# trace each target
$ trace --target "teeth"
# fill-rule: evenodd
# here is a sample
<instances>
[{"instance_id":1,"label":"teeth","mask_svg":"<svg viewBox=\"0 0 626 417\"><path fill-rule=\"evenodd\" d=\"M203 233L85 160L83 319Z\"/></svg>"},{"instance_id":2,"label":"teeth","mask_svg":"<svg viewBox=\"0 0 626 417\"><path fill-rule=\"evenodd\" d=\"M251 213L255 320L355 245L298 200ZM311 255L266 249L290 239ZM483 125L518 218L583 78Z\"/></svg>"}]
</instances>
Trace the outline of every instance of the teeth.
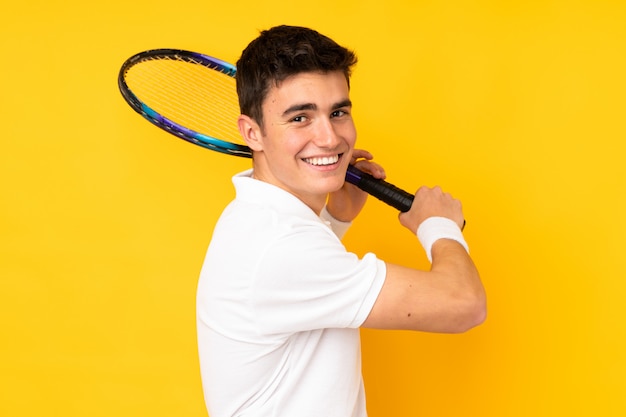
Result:
<instances>
[{"instance_id":1,"label":"teeth","mask_svg":"<svg viewBox=\"0 0 626 417\"><path fill-rule=\"evenodd\" d=\"M323 157L305 158L304 161L312 165L318 166L329 165L334 164L338 162L339 156L335 155L331 157Z\"/></svg>"}]
</instances>

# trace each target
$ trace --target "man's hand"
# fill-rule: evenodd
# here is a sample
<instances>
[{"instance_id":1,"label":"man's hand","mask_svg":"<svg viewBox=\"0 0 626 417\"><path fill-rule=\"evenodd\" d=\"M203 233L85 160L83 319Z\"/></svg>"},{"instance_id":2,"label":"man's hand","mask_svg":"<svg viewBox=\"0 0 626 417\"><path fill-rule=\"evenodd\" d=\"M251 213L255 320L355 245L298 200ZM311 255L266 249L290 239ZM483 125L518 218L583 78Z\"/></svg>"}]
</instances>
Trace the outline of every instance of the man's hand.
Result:
<instances>
[{"instance_id":1,"label":"man's hand","mask_svg":"<svg viewBox=\"0 0 626 417\"><path fill-rule=\"evenodd\" d=\"M345 182L342 188L337 191L330 193L327 204L327 210L335 219L345 222L350 222L360 213L367 199L368 194L352 184ZM371 161L374 155L364 150L354 149L350 163L359 169L370 174L376 178L385 179L386 176L383 168L379 165Z\"/></svg>"},{"instance_id":2,"label":"man's hand","mask_svg":"<svg viewBox=\"0 0 626 417\"><path fill-rule=\"evenodd\" d=\"M461 228L463 227L464 219L461 202L445 192L439 187L430 188L423 186L416 192L414 201L409 212L399 214L399 219L402 225L415 233L422 222L428 218L436 216L448 218L454 221Z\"/></svg>"}]
</instances>

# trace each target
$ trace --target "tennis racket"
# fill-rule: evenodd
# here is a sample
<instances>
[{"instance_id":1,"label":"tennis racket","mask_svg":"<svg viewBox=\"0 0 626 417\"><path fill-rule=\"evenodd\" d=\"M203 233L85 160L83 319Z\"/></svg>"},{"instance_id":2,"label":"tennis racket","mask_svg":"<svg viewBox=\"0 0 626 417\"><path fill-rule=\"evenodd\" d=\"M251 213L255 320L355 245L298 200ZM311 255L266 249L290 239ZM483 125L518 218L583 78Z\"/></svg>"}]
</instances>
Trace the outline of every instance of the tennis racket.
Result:
<instances>
[{"instance_id":1,"label":"tennis racket","mask_svg":"<svg viewBox=\"0 0 626 417\"><path fill-rule=\"evenodd\" d=\"M236 67L229 63L203 54L177 49L155 49L139 53L126 60L121 67L118 78L118 83L122 96L133 109L153 124L178 137L201 147L230 155L251 158L252 150L242 143L237 126L237 119L240 113L235 83ZM346 181L402 212L409 211L415 195L413 195L389 183L374 177L350 165L346 174Z\"/></svg>"}]
</instances>

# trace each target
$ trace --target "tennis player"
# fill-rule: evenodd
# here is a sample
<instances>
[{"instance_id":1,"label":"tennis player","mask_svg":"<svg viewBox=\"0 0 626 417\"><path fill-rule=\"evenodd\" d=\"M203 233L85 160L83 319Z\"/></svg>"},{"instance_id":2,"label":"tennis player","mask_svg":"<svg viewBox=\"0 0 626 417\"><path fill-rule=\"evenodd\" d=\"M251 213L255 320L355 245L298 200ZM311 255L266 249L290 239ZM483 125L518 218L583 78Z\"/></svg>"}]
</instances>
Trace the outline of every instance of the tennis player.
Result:
<instances>
[{"instance_id":1,"label":"tennis player","mask_svg":"<svg viewBox=\"0 0 626 417\"><path fill-rule=\"evenodd\" d=\"M399 215L400 224L416 235L416 257L419 241L433 264L429 272L389 263L370 253L360 257L346 250L340 240L364 206L367 194L344 181L348 163L381 179L386 174L367 151L355 149L356 131L351 112L350 73L357 60L354 53L315 31L300 27L280 26L264 31L246 47L237 63L237 90L240 102L239 132L253 152L253 168L233 177L237 197L227 206L215 227L202 270L197 293L197 314L200 363L206 403L210 417L248 416L253 417L362 417L367 415L361 365L359 328L402 329L431 332L461 333L483 322L486 314L485 293L462 234L464 218L460 202L438 188L419 188L410 211Z\"/></svg>"}]
</instances>

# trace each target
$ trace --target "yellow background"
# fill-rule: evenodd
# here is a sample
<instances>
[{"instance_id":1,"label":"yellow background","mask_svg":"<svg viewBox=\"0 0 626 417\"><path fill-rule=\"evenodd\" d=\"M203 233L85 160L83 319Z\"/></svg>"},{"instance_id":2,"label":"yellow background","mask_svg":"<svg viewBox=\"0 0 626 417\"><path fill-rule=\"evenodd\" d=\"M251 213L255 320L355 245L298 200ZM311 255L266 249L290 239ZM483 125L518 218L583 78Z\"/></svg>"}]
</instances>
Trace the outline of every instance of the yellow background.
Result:
<instances>
[{"instance_id":1,"label":"yellow background","mask_svg":"<svg viewBox=\"0 0 626 417\"><path fill-rule=\"evenodd\" d=\"M484 325L464 335L433 335L404 332L363 331L364 368L371 416L626 416L626 265L625 148L626 130L626 2L618 1L323 1L299 3L271 0L215 3L207 1L36 1L5 3L0 21L0 139L0 416L205 416L196 351L194 307L196 281L212 228L222 208L232 198L231 175L249 166L249 161L216 154L177 140L146 122L126 106L116 87L117 70L125 58L144 49L169 47L198 50L233 62L258 30L283 23L311 26L356 50L361 60L352 80L360 147L369 149L386 168L390 182L412 191L422 184L439 184L463 200L468 226L465 233L489 294L489 318ZM373 199L345 240L356 253L371 251L388 260L426 268L427 262L415 239L398 224L395 211Z\"/></svg>"}]
</instances>

